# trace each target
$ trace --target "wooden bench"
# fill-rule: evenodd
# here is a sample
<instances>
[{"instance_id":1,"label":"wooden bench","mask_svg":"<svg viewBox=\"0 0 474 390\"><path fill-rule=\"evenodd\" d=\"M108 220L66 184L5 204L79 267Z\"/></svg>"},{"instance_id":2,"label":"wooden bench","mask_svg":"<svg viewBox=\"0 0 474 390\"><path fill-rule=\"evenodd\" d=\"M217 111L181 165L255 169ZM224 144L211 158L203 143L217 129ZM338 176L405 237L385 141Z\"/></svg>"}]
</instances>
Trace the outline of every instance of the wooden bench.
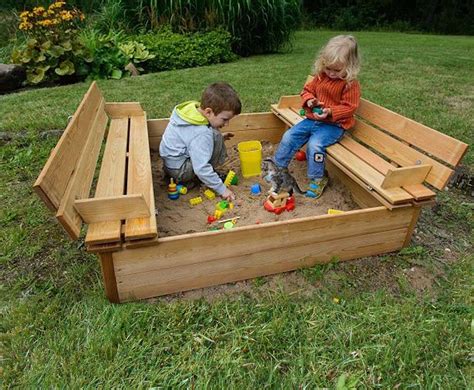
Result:
<instances>
[{"instance_id":1,"label":"wooden bench","mask_svg":"<svg viewBox=\"0 0 474 390\"><path fill-rule=\"evenodd\" d=\"M85 241L91 250L97 245L107 244L108 248L120 248L123 242L157 237L153 187L152 183L146 114L138 103L106 103L96 83L93 82L68 125L34 185L34 189L48 207L56 213L56 217L72 239L78 239L83 222L89 223ZM89 197L98 159L108 123L108 132L94 197Z\"/></svg>"},{"instance_id":2,"label":"wooden bench","mask_svg":"<svg viewBox=\"0 0 474 390\"><path fill-rule=\"evenodd\" d=\"M367 186L382 203L391 209L405 203L419 204L433 199L436 195L425 183L439 190L443 189L467 150L468 145L462 142L373 103L363 98L356 114L356 125L337 143L327 148L328 160L362 185ZM304 119L299 114L302 102L299 95L281 97L278 104L272 105L272 111L288 125L292 126Z\"/></svg>"}]
</instances>

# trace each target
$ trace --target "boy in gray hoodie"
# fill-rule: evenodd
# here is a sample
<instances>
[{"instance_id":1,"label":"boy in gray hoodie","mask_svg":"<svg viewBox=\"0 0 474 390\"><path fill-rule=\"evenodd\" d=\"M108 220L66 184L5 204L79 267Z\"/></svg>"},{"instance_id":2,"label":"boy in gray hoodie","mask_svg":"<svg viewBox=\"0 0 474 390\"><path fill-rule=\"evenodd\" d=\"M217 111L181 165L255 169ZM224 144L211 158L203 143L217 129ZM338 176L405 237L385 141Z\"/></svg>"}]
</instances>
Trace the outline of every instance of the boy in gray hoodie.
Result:
<instances>
[{"instance_id":1,"label":"boy in gray hoodie","mask_svg":"<svg viewBox=\"0 0 474 390\"><path fill-rule=\"evenodd\" d=\"M241 102L235 90L228 83L215 83L208 86L202 94L201 102L193 101L188 101L178 105L174 109L168 125L165 130L160 145L159 152L164 164L164 172L178 182L187 183L197 178L203 183L225 199L230 200L236 199L233 192L226 187L214 168L222 164L228 155L223 141L233 136L230 132L222 134L219 130L228 124L230 120L241 112Z\"/></svg>"}]
</instances>

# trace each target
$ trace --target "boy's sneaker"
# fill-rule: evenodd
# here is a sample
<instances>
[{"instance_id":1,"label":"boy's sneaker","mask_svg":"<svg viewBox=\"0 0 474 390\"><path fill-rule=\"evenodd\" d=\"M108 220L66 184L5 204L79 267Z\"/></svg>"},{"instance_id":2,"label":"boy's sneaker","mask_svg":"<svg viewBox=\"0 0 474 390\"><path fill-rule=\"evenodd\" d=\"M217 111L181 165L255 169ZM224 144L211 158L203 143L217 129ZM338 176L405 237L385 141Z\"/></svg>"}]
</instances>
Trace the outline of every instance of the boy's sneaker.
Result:
<instances>
[{"instance_id":1,"label":"boy's sneaker","mask_svg":"<svg viewBox=\"0 0 474 390\"><path fill-rule=\"evenodd\" d=\"M312 198L316 199L320 198L324 190L328 183L328 177L323 177L323 178L310 181L309 188L306 193L306 196Z\"/></svg>"}]
</instances>

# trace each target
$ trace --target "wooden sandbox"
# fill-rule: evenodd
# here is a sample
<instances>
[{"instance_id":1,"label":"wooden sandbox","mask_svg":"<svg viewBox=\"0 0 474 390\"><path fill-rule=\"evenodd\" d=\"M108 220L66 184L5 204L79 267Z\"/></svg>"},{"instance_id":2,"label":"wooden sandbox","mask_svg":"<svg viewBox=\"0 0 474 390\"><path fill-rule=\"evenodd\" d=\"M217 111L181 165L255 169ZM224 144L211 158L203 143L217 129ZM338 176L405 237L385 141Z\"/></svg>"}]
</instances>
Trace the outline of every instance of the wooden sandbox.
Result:
<instances>
[{"instance_id":1,"label":"wooden sandbox","mask_svg":"<svg viewBox=\"0 0 474 390\"><path fill-rule=\"evenodd\" d=\"M330 176L337 177L351 192L353 198L361 209L338 214L299 218L225 230L160 237L155 212L154 193L149 149L157 150L168 119L148 119L139 103L106 103L95 81L90 87L46 163L34 186L39 196L52 211L73 240L80 238L82 223L88 224L85 240L88 250L98 254L103 274L106 295L111 302L121 302L151 297L288 271L330 261L334 258L345 260L395 251L409 244L421 207L432 203L436 194L422 183L438 189L443 189L467 148L466 144L365 100L361 101L356 128L337 144L328 148L327 166ZM232 144L247 140L260 140L278 143L287 127L302 119L298 114L300 103L299 96L288 96L272 107L273 112L242 114L232 120L226 131L233 132ZM106 140L94 197L89 197L104 137Z\"/></svg>"}]
</instances>

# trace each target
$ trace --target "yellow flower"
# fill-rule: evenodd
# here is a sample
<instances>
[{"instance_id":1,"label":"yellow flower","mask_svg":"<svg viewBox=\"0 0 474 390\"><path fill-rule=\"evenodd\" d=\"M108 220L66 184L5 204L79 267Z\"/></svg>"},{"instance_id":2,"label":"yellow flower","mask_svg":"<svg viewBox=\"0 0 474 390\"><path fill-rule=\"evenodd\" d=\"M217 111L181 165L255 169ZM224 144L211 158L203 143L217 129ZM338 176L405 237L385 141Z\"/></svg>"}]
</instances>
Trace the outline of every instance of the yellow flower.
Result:
<instances>
[{"instance_id":1,"label":"yellow flower","mask_svg":"<svg viewBox=\"0 0 474 390\"><path fill-rule=\"evenodd\" d=\"M22 12L21 12L19 16L21 17L19 18L26 18L28 16L29 12L28 11L24 11Z\"/></svg>"},{"instance_id":2,"label":"yellow flower","mask_svg":"<svg viewBox=\"0 0 474 390\"><path fill-rule=\"evenodd\" d=\"M44 7L40 6L39 7L35 7L33 10L34 14L36 15L40 15L45 11Z\"/></svg>"}]
</instances>

